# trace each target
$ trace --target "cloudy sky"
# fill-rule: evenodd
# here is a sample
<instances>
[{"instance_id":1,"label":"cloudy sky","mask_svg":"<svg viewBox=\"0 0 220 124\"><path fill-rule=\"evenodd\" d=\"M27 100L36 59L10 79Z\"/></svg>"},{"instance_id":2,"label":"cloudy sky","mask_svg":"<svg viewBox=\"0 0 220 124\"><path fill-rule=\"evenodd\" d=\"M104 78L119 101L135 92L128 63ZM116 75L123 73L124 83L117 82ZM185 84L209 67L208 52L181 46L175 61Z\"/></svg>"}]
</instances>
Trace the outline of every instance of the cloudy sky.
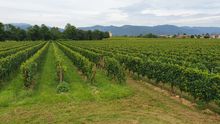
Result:
<instances>
[{"instance_id":1,"label":"cloudy sky","mask_svg":"<svg viewBox=\"0 0 220 124\"><path fill-rule=\"evenodd\" d=\"M7 23L15 23L44 24L51 26L65 27L64 26L67 22L77 26L108 25L114 25L118 26L123 25L145 25L149 26L156 25L168 24L172 24L180 26L215 26L220 27L220 0L171 0L167 1L163 0L0 0L0 22Z\"/></svg>"}]
</instances>

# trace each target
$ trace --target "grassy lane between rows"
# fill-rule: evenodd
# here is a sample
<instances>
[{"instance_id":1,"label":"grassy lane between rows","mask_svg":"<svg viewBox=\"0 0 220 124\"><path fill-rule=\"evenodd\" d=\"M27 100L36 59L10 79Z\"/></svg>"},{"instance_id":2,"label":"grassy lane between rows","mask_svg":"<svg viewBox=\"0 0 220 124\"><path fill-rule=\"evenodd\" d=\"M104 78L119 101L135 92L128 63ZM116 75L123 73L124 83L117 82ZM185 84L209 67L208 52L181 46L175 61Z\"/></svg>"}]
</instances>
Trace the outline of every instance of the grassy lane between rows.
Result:
<instances>
[{"instance_id":1,"label":"grassy lane between rows","mask_svg":"<svg viewBox=\"0 0 220 124\"><path fill-rule=\"evenodd\" d=\"M78 70L77 69L73 64L69 58L60 50L59 51L64 60L64 65L68 66L67 67L67 71L65 74L65 81L69 83L70 85L70 91L69 96L75 101L79 101L90 100L88 101L95 100L107 100L121 98L128 96L130 96L132 93L131 89L129 88L125 85L119 85L109 80L109 78L105 75L103 71L99 70L97 70L96 77L96 83L92 85L84 80L83 81L83 76L80 75Z\"/></svg>"},{"instance_id":2,"label":"grassy lane between rows","mask_svg":"<svg viewBox=\"0 0 220 124\"><path fill-rule=\"evenodd\" d=\"M37 84L35 89L34 90L34 95L32 99L26 101L28 102L32 101L32 103L46 103L55 102L55 100L53 100L57 97L53 97L56 93L56 85L57 85L55 77L56 75L55 63L54 59L53 48L51 44L51 42L48 48L48 51L45 56L45 58L42 62L41 68L39 74L39 78L36 80Z\"/></svg>"},{"instance_id":3,"label":"grassy lane between rows","mask_svg":"<svg viewBox=\"0 0 220 124\"><path fill-rule=\"evenodd\" d=\"M7 85L5 82L5 87L4 85L0 92L0 107L7 107L11 104L13 104L17 102L18 101L20 92L24 92L25 91L23 87L23 82L21 73L16 73L18 74L13 74L14 78L13 76L13 79L8 82L7 81Z\"/></svg>"},{"instance_id":4,"label":"grassy lane between rows","mask_svg":"<svg viewBox=\"0 0 220 124\"><path fill-rule=\"evenodd\" d=\"M58 50L58 55L59 53L62 57L64 61L63 62L63 66L64 64L67 68L67 69L64 75L64 79L70 86L70 90L68 94L67 92L65 100L72 101L78 102L77 101L91 100L93 99L93 95L92 95L90 87L88 85L82 78L79 74L76 67L73 64L69 58L59 49ZM61 95L65 96L66 95L61 94ZM58 46L56 45L55 45L56 47Z\"/></svg>"},{"instance_id":5,"label":"grassy lane between rows","mask_svg":"<svg viewBox=\"0 0 220 124\"><path fill-rule=\"evenodd\" d=\"M10 78L10 80L4 83L4 85L0 91L0 107L5 107L18 106L23 105L29 103L33 103L33 99L35 92L36 87L33 89L26 89L24 86L24 82L22 73L20 69L18 69L17 72L13 73L13 74ZM39 74L38 72L35 76L36 80L37 79L39 78ZM45 55L44 55L42 60L42 64L45 59ZM38 86L38 81L36 81L37 83ZM41 68L38 70L42 70ZM41 63L40 68L42 65Z\"/></svg>"}]
</instances>

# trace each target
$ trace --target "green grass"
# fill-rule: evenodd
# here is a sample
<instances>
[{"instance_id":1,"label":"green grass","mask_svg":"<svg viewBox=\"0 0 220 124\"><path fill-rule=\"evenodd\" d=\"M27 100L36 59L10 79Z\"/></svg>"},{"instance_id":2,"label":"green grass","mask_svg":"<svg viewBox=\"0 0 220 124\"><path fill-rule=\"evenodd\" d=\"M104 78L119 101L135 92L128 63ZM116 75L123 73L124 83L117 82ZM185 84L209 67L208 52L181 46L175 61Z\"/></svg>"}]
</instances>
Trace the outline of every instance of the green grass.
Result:
<instances>
[{"instance_id":1,"label":"green grass","mask_svg":"<svg viewBox=\"0 0 220 124\"><path fill-rule=\"evenodd\" d=\"M98 70L96 74L96 81L94 85L91 84L83 79L81 75L80 76L76 68L68 58L59 50L60 53L64 60L64 65L68 67L67 70L67 72L65 74L64 80L70 84L70 89L69 97L73 99L74 101L78 101L89 100L89 101L94 100L107 100L112 99L125 97L131 95L132 93L131 89L130 89L125 85L119 85L109 80L106 76L103 71Z\"/></svg>"},{"instance_id":2,"label":"green grass","mask_svg":"<svg viewBox=\"0 0 220 124\"><path fill-rule=\"evenodd\" d=\"M138 82L132 80L128 80L129 85L134 91L134 95L129 97L124 98L105 101L99 101L63 102L56 103L50 104L35 104L16 107L5 108L1 108L0 118L1 122L8 123L71 123L75 124L88 123L98 123L113 124L117 123L122 124L126 123L131 124L135 123L140 124L149 124L147 123L156 124L218 124L220 120L219 116L214 114L204 114L199 110L194 107L183 105L179 101L172 98L160 92L156 92L153 86Z\"/></svg>"},{"instance_id":3,"label":"green grass","mask_svg":"<svg viewBox=\"0 0 220 124\"><path fill-rule=\"evenodd\" d=\"M117 82L110 81L108 77L106 77L105 73L102 71L98 70L96 76L96 84L94 90L97 94L96 98L98 99L102 99L111 100L117 98L121 98L132 95L132 93L131 88L127 87L126 84L117 84Z\"/></svg>"},{"instance_id":4,"label":"green grass","mask_svg":"<svg viewBox=\"0 0 220 124\"><path fill-rule=\"evenodd\" d=\"M10 81L3 83L5 84L0 91L0 107L6 107L15 105L19 105L23 100L24 102L24 99L31 96L33 92L31 91L33 90L26 90L24 87L22 75L19 69L18 72L15 74L13 74L13 79L10 80ZM38 75L37 76L38 78Z\"/></svg>"},{"instance_id":5,"label":"green grass","mask_svg":"<svg viewBox=\"0 0 220 124\"><path fill-rule=\"evenodd\" d=\"M126 97L132 95L132 90L125 85L119 85L114 82L110 81L103 71L98 70L97 72L96 83L93 85L83 79L83 77L79 74L77 69L68 58L64 54L61 50L58 51L64 60L64 64L67 68L64 79L66 82L70 84L70 90L68 93L58 94L56 89L58 84L56 77L56 66L53 47L51 43L45 56L41 63L38 74L36 78L35 88L32 90L28 90L24 89L23 84L22 76L20 72L10 81L6 84L9 84L3 88L0 93L0 106L4 107L11 106L15 105L16 106L31 104L38 104L42 103L47 104L53 104L59 102L70 102L93 101L108 100Z\"/></svg>"},{"instance_id":6,"label":"green grass","mask_svg":"<svg viewBox=\"0 0 220 124\"><path fill-rule=\"evenodd\" d=\"M135 123L140 124L215 124L219 124L220 120L220 116L213 113L208 114L204 114L194 106L181 104L179 100L173 98L168 95L158 91L156 87L129 79L126 84L120 85L108 78L103 70L97 70L96 83L92 85L83 79L83 77L78 73L77 69L63 52L59 50L59 52L63 57L64 63L67 67L67 71L64 78L66 82L70 84L70 92L58 94L56 89L58 84L56 77L55 63L52 44L50 44L48 51L43 60L42 58L42 63L36 82L36 87L32 90L28 91L23 88L23 81L20 73L16 74L13 79L5 83L6 85L0 91L0 123L6 123L10 124L17 123L30 123L28 124L37 123L70 123L76 124L89 123L122 124L126 123L131 124Z\"/></svg>"}]
</instances>

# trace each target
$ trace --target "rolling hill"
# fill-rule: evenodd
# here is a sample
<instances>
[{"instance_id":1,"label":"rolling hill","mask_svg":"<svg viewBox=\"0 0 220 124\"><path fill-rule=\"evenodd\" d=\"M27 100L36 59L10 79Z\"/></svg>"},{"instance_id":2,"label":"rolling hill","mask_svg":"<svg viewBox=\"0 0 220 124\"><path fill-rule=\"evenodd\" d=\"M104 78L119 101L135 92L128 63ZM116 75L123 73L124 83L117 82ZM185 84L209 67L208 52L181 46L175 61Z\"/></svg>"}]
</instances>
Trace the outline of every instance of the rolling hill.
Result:
<instances>
[{"instance_id":1,"label":"rolling hill","mask_svg":"<svg viewBox=\"0 0 220 124\"><path fill-rule=\"evenodd\" d=\"M183 33L190 34L207 34L205 33L214 34L220 34L220 27L190 27L186 26L180 27L173 25L167 25L149 26L136 26L132 25L116 26L107 26L95 25L97 26L87 27L79 27L79 29L86 30L93 30L108 31L113 32L111 33L115 36L121 36L125 35L132 36L136 36L142 34L146 34L151 33L159 35L166 35L183 34ZM22 29L26 29L32 26L32 25L25 23L10 23L13 25ZM65 29L61 29L62 31Z\"/></svg>"},{"instance_id":2,"label":"rolling hill","mask_svg":"<svg viewBox=\"0 0 220 124\"><path fill-rule=\"evenodd\" d=\"M88 27L82 27L79 29L88 30L93 30L108 31L113 32L111 33L115 36L120 36L125 35L134 36L142 34L146 34L151 33L159 35L166 35L181 34L185 33L188 34L207 34L205 33L214 34L219 34L220 32L220 28L218 27L186 27L188 26L180 27L172 25L167 25L149 26L141 26L125 25L120 27L114 26L104 26L96 25L98 26Z\"/></svg>"}]
</instances>

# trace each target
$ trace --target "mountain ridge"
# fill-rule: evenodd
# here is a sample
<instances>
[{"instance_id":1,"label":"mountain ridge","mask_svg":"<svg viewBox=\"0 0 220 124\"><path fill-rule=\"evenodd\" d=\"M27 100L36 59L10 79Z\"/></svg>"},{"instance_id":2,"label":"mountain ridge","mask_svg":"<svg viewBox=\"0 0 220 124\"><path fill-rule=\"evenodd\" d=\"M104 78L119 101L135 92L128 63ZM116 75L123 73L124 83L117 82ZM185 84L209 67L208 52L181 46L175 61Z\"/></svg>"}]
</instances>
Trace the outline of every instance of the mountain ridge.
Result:
<instances>
[{"instance_id":1,"label":"mountain ridge","mask_svg":"<svg viewBox=\"0 0 220 124\"><path fill-rule=\"evenodd\" d=\"M123 36L121 35L136 36L142 34L146 34L151 33L159 35L167 35L182 34L186 33L187 34L207 34L205 33L214 34L220 34L220 27L195 27L183 26L181 27L173 25L166 25L148 26L137 26L133 25L115 26L103 26L97 25L99 26L85 27L80 27L80 29L87 30L97 30L95 29L102 31L110 31L115 36Z\"/></svg>"},{"instance_id":2,"label":"mountain ridge","mask_svg":"<svg viewBox=\"0 0 220 124\"><path fill-rule=\"evenodd\" d=\"M171 25L167 24L168 25L145 26L127 25L120 26L116 26L112 25L108 26L97 25L88 27L78 27L79 29L86 30L93 30L108 31L112 33L114 37L115 36L121 36L125 35L132 36L136 36L142 34L146 34L151 33L159 35L167 35L182 34L186 33L187 34L207 34L205 33L214 34L220 34L220 27L201 27L179 26ZM25 30L32 26L32 25L25 23L10 23L13 25L22 29L26 29ZM62 28L61 30L63 30Z\"/></svg>"}]
</instances>

